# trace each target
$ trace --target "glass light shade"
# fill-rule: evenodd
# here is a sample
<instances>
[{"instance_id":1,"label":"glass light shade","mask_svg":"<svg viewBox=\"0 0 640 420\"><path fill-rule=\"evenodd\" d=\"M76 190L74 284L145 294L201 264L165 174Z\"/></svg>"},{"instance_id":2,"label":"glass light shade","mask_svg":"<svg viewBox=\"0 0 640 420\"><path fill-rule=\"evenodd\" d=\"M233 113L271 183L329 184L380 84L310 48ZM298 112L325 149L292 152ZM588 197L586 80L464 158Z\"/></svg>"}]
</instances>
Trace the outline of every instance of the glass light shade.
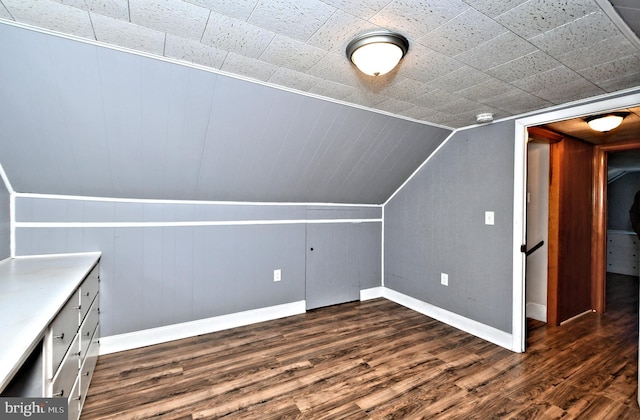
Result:
<instances>
[{"instance_id":1,"label":"glass light shade","mask_svg":"<svg viewBox=\"0 0 640 420\"><path fill-rule=\"evenodd\" d=\"M366 74L373 76L383 75L389 72L395 68L404 54L401 48L394 44L382 42L367 44L355 50L351 57L352 62L357 66L359 70Z\"/></svg>"},{"instance_id":2,"label":"glass light shade","mask_svg":"<svg viewBox=\"0 0 640 420\"><path fill-rule=\"evenodd\" d=\"M348 45L346 51L347 56L359 70L366 74L373 76L378 76L388 73L394 69L408 50L409 46L408 40L402 35L396 33L385 31L378 31L364 34L353 39Z\"/></svg>"},{"instance_id":3,"label":"glass light shade","mask_svg":"<svg viewBox=\"0 0 640 420\"><path fill-rule=\"evenodd\" d=\"M613 114L596 118L588 120L587 122L591 129L601 132L607 132L616 128L622 123L623 117L624 116Z\"/></svg>"}]
</instances>

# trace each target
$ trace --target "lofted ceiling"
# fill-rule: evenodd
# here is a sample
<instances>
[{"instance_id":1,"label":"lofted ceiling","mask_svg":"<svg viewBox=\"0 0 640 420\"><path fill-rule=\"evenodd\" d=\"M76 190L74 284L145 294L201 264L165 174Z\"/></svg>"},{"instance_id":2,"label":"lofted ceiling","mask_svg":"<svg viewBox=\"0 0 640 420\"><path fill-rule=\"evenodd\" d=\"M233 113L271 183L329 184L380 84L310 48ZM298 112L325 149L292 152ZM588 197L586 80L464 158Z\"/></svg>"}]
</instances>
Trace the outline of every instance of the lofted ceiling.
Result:
<instances>
[{"instance_id":1,"label":"lofted ceiling","mask_svg":"<svg viewBox=\"0 0 640 420\"><path fill-rule=\"evenodd\" d=\"M492 112L498 119L640 85L640 42L632 30L638 31L638 2L613 0L613 5L605 0L304 0L0 0L0 18L170 59L186 62L297 91L328 98L450 128L474 125L476 113ZM387 29L400 32L410 40L410 50L394 73L374 78L359 74L344 55L345 47L354 36L375 29Z\"/></svg>"}]
</instances>

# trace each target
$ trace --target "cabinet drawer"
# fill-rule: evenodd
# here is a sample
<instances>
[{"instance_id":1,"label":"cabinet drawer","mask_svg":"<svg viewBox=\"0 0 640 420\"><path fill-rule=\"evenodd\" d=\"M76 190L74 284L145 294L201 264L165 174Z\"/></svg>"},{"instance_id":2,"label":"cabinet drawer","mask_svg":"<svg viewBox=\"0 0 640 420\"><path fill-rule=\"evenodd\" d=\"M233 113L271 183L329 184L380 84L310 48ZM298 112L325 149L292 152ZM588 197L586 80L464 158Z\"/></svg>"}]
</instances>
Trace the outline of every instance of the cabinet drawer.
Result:
<instances>
[{"instance_id":1,"label":"cabinet drawer","mask_svg":"<svg viewBox=\"0 0 640 420\"><path fill-rule=\"evenodd\" d=\"M79 372L79 341L77 336L76 336L63 360L57 373L54 377L52 383L52 388L51 397L69 397Z\"/></svg>"},{"instance_id":2,"label":"cabinet drawer","mask_svg":"<svg viewBox=\"0 0 640 420\"><path fill-rule=\"evenodd\" d=\"M81 360L83 360L86 356L90 343L99 321L99 300L95 299L80 329L79 335L80 339L80 344Z\"/></svg>"},{"instance_id":3,"label":"cabinet drawer","mask_svg":"<svg viewBox=\"0 0 640 420\"><path fill-rule=\"evenodd\" d=\"M97 326L92 337L84 362L81 368L79 377L80 385L80 409L82 407L87 395L90 382L98 359L99 349L99 326Z\"/></svg>"},{"instance_id":4,"label":"cabinet drawer","mask_svg":"<svg viewBox=\"0 0 640 420\"><path fill-rule=\"evenodd\" d=\"M77 290L67 302L50 325L49 334L50 334L52 357L52 369L51 376L55 375L56 371L76 334L79 326L79 294Z\"/></svg>"},{"instance_id":5,"label":"cabinet drawer","mask_svg":"<svg viewBox=\"0 0 640 420\"><path fill-rule=\"evenodd\" d=\"M84 319L92 303L97 295L99 291L99 266L96 266L90 273L80 286L80 296L81 318L79 319Z\"/></svg>"},{"instance_id":6,"label":"cabinet drawer","mask_svg":"<svg viewBox=\"0 0 640 420\"><path fill-rule=\"evenodd\" d=\"M81 399L80 390L80 381L76 380L68 399L68 420L76 420L79 418L81 407L80 403Z\"/></svg>"}]
</instances>

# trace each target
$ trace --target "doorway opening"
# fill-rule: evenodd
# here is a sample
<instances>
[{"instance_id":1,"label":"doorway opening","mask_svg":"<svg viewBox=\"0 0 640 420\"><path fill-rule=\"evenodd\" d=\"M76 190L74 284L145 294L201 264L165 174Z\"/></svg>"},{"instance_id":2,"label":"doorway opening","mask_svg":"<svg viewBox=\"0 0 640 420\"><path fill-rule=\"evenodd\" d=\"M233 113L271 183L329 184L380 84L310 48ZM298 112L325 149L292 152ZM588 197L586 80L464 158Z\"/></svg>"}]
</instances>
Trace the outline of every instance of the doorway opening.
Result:
<instances>
[{"instance_id":1,"label":"doorway opening","mask_svg":"<svg viewBox=\"0 0 640 420\"><path fill-rule=\"evenodd\" d=\"M514 246L513 267L514 278L513 291L513 351L525 352L526 347L526 275L527 263L525 255L522 250L536 244L527 243L527 170L528 128L537 126L549 125L568 120L579 119L583 122L585 116L633 107L638 107L640 103L640 94L636 93L621 97L616 97L565 109L554 110L548 113L525 118L516 121L516 134L514 170L515 179L514 190L514 245L523 243L524 247ZM592 172L587 176L592 182L592 199L594 204L591 219L591 245L590 272L596 274L591 278L592 296L592 308L603 313L605 307L606 265L606 197L602 194L606 193L606 155L610 150L603 145L594 145L595 150L592 154ZM625 140L617 143L618 146L631 141ZM599 275L603 278L600 282L596 281ZM601 188L595 188L596 185L605 185Z\"/></svg>"}]
</instances>

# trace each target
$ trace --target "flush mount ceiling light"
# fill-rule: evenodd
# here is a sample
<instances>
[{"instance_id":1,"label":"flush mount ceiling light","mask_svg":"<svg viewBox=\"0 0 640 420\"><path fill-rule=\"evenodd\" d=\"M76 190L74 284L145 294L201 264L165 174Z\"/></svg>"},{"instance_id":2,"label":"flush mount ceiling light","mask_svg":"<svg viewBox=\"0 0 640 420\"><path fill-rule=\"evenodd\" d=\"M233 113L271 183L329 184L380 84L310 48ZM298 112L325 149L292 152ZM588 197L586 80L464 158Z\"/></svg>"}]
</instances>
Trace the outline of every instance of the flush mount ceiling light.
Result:
<instances>
[{"instance_id":1,"label":"flush mount ceiling light","mask_svg":"<svg viewBox=\"0 0 640 420\"><path fill-rule=\"evenodd\" d=\"M587 118L586 121L591 129L601 132L607 132L612 130L618 127L622 122L627 113L610 113L610 114L598 115Z\"/></svg>"},{"instance_id":2,"label":"flush mount ceiling light","mask_svg":"<svg viewBox=\"0 0 640 420\"><path fill-rule=\"evenodd\" d=\"M409 44L408 40L403 36L397 33L382 31L378 31L361 35L351 41L348 45L346 51L347 56L359 70L366 74L373 76L383 75L393 70L408 50Z\"/></svg>"}]
</instances>

